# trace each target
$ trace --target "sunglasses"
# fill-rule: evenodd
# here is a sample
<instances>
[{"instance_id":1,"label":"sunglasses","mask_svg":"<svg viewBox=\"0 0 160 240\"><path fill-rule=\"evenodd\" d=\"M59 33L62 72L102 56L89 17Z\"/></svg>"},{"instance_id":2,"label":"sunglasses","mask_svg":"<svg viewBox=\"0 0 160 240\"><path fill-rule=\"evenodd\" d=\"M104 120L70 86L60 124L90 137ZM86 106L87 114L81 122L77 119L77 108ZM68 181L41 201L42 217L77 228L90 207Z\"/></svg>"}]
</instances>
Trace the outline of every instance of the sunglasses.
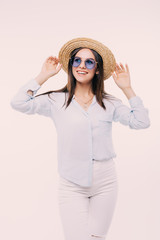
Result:
<instances>
[{"instance_id":1,"label":"sunglasses","mask_svg":"<svg viewBox=\"0 0 160 240\"><path fill-rule=\"evenodd\" d=\"M97 62L93 59L91 58L87 58L85 61L85 65L87 69L93 69L95 67L96 63L99 63ZM70 58L71 65L74 67L77 67L81 64L82 60L80 57L74 57Z\"/></svg>"}]
</instances>

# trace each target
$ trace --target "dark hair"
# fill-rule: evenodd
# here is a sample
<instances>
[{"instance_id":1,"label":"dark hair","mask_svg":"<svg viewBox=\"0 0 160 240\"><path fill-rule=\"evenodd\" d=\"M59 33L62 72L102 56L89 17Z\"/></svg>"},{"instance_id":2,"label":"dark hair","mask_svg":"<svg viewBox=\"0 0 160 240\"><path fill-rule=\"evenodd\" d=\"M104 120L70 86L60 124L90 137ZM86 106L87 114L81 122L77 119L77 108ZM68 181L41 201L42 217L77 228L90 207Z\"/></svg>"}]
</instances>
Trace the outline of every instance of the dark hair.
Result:
<instances>
[{"instance_id":1,"label":"dark hair","mask_svg":"<svg viewBox=\"0 0 160 240\"><path fill-rule=\"evenodd\" d=\"M106 108L103 102L103 98L108 99L108 100L112 98L115 99L115 97L104 90L104 82L103 78L104 74L103 69L103 60L101 56L94 50L89 48L92 52L94 55L97 62L97 69L99 72L97 75L96 72L92 80L92 86L91 86L93 94L96 95L96 98L99 104L105 109L107 109ZM66 105L66 93L65 96L65 101L63 105L63 107L65 103L67 108L71 101L75 91L76 84L76 80L72 72L72 66L70 60L68 63L68 83L63 88L56 90L50 91L40 94L36 95L35 97L46 94L50 97L50 95L49 94L53 92L62 92L69 93L67 103ZM78 51L86 47L81 47L75 49L71 52L70 57L74 57Z\"/></svg>"}]
</instances>

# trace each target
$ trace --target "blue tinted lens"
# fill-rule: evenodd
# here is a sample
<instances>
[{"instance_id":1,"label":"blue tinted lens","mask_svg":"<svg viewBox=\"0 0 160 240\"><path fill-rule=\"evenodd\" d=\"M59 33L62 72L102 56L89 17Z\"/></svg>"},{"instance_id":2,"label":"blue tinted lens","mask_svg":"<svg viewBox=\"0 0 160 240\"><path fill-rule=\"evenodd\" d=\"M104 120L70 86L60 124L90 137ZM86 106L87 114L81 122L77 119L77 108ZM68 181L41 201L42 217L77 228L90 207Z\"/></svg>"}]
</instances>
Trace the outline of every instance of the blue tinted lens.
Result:
<instances>
[{"instance_id":1,"label":"blue tinted lens","mask_svg":"<svg viewBox=\"0 0 160 240\"><path fill-rule=\"evenodd\" d=\"M95 65L95 61L91 59L87 59L85 62L87 68L89 69L93 69Z\"/></svg>"},{"instance_id":2,"label":"blue tinted lens","mask_svg":"<svg viewBox=\"0 0 160 240\"><path fill-rule=\"evenodd\" d=\"M75 57L74 59L73 57L72 63L73 67L78 67L80 65L81 61L81 59L77 57Z\"/></svg>"},{"instance_id":3,"label":"blue tinted lens","mask_svg":"<svg viewBox=\"0 0 160 240\"><path fill-rule=\"evenodd\" d=\"M86 59L85 61L85 65L87 69L93 69L95 66L95 61L92 59ZM72 58L71 59L71 63L73 67L78 67L79 66L81 62L81 58L79 57L74 57Z\"/></svg>"}]
</instances>

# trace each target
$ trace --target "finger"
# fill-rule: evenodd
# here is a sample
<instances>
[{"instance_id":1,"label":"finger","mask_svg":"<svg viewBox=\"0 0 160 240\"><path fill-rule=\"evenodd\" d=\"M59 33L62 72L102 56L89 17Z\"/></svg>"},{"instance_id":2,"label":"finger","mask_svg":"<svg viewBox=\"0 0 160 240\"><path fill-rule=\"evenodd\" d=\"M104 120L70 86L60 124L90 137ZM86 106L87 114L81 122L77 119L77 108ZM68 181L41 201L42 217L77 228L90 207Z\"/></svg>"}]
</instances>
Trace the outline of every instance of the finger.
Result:
<instances>
[{"instance_id":1,"label":"finger","mask_svg":"<svg viewBox=\"0 0 160 240\"><path fill-rule=\"evenodd\" d=\"M51 56L49 56L46 60L46 62L51 61L53 57Z\"/></svg>"},{"instance_id":2,"label":"finger","mask_svg":"<svg viewBox=\"0 0 160 240\"><path fill-rule=\"evenodd\" d=\"M47 58L48 59L50 59L54 57L52 55Z\"/></svg>"},{"instance_id":3,"label":"finger","mask_svg":"<svg viewBox=\"0 0 160 240\"><path fill-rule=\"evenodd\" d=\"M59 59L55 56L51 58L54 59L58 60Z\"/></svg>"},{"instance_id":4,"label":"finger","mask_svg":"<svg viewBox=\"0 0 160 240\"><path fill-rule=\"evenodd\" d=\"M117 74L121 72L123 70L121 68L117 67L116 68L115 73Z\"/></svg>"},{"instance_id":5,"label":"finger","mask_svg":"<svg viewBox=\"0 0 160 240\"><path fill-rule=\"evenodd\" d=\"M52 58L52 60L58 63L59 61L56 56Z\"/></svg>"},{"instance_id":6,"label":"finger","mask_svg":"<svg viewBox=\"0 0 160 240\"><path fill-rule=\"evenodd\" d=\"M121 69L118 64L117 62L116 64L116 68L117 70L121 70Z\"/></svg>"},{"instance_id":7,"label":"finger","mask_svg":"<svg viewBox=\"0 0 160 240\"><path fill-rule=\"evenodd\" d=\"M114 80L116 80L116 76L115 73L112 73L112 76Z\"/></svg>"},{"instance_id":8,"label":"finger","mask_svg":"<svg viewBox=\"0 0 160 240\"><path fill-rule=\"evenodd\" d=\"M128 73L130 74L128 64L125 64L126 68Z\"/></svg>"},{"instance_id":9,"label":"finger","mask_svg":"<svg viewBox=\"0 0 160 240\"><path fill-rule=\"evenodd\" d=\"M58 64L54 61L50 62L53 64L51 65L56 65Z\"/></svg>"},{"instance_id":10,"label":"finger","mask_svg":"<svg viewBox=\"0 0 160 240\"><path fill-rule=\"evenodd\" d=\"M51 60L55 60L56 58L56 56L51 56L53 55L50 56L46 59Z\"/></svg>"},{"instance_id":11,"label":"finger","mask_svg":"<svg viewBox=\"0 0 160 240\"><path fill-rule=\"evenodd\" d=\"M56 72L58 73L60 70L62 66L62 64L61 64L57 67Z\"/></svg>"},{"instance_id":12,"label":"finger","mask_svg":"<svg viewBox=\"0 0 160 240\"><path fill-rule=\"evenodd\" d=\"M119 71L118 67L116 67L115 72L117 74L119 74L120 70Z\"/></svg>"},{"instance_id":13,"label":"finger","mask_svg":"<svg viewBox=\"0 0 160 240\"><path fill-rule=\"evenodd\" d=\"M57 64L58 64L58 60L56 58L52 57L50 58L46 61L54 65Z\"/></svg>"},{"instance_id":14,"label":"finger","mask_svg":"<svg viewBox=\"0 0 160 240\"><path fill-rule=\"evenodd\" d=\"M125 69L122 63L120 63L120 65L122 69L122 70L126 70Z\"/></svg>"}]
</instances>

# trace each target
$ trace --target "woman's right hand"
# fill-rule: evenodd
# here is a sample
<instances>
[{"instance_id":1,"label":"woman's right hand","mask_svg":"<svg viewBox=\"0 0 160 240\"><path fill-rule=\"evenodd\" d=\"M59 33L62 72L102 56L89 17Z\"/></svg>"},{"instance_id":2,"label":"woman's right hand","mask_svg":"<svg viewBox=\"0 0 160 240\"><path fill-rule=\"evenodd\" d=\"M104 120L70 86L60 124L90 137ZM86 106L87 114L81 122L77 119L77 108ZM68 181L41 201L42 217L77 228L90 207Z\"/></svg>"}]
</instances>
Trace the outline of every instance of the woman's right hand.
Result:
<instances>
[{"instance_id":1,"label":"woman's right hand","mask_svg":"<svg viewBox=\"0 0 160 240\"><path fill-rule=\"evenodd\" d=\"M38 83L40 85L41 85L45 82L51 77L58 73L60 70L62 66L59 62L59 59L55 57L51 56L49 57L48 57L44 63L43 63L41 71L37 76L35 79ZM59 64L58 66L58 62Z\"/></svg>"},{"instance_id":2,"label":"woman's right hand","mask_svg":"<svg viewBox=\"0 0 160 240\"><path fill-rule=\"evenodd\" d=\"M63 65L59 63L59 59L55 56L56 57L51 56L47 58L45 62L44 62L42 67L41 72L43 75L44 76L46 76L46 78L49 78L53 76L59 72L62 66Z\"/></svg>"}]
</instances>

